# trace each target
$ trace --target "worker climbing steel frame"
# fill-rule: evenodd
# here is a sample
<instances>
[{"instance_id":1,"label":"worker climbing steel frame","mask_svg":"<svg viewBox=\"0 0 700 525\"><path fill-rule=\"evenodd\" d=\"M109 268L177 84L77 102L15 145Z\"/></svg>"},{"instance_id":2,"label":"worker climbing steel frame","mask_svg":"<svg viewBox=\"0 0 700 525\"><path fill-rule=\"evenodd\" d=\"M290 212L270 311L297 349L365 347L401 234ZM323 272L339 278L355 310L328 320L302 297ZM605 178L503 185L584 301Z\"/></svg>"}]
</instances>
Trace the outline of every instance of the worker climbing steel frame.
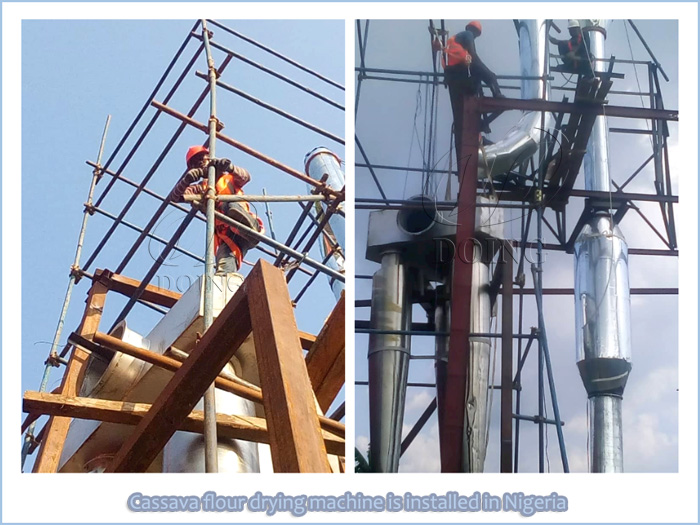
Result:
<instances>
[{"instance_id":1,"label":"worker climbing steel frame","mask_svg":"<svg viewBox=\"0 0 700 525\"><path fill-rule=\"evenodd\" d=\"M452 306L452 318L461 319L461 324L447 332L441 331L437 323L413 323L409 329L394 332L371 328L369 321L357 320L355 332L364 334L395 333L404 336L450 337L450 360L448 376L445 396L448 415L439 417L441 466L444 472L458 472L462 464L462 437L465 408L464 385L468 361L469 337L477 335L501 339L502 345L501 386L501 390L500 472L518 472L520 449L520 422L530 421L538 425L538 470L544 473L546 456L544 430L546 425L554 425L557 431L563 471L568 472L568 462L559 414L542 310L543 295L573 295L573 288L542 288L540 275L533 288L523 288L524 249L536 249L538 263L533 271L541 272L542 253L547 250L573 253L575 239L600 200L612 205L616 225L628 210L634 210L667 249L629 248L628 253L634 255L678 256L673 205L679 201L673 193L669 162L667 121L678 121L678 111L665 109L658 74L668 79L634 25L652 60L601 59L609 65L608 71L598 75L605 79L620 78L612 67L645 66L648 72L648 88L646 92L608 91L612 95L648 97L649 108L607 105L602 101L584 105L561 101L484 98L466 98L462 144L466 157L478 158L480 116L513 110L551 112L556 120L554 134L544 138L538 162L530 161L525 175L532 183L519 192L494 185L500 208L521 210L521 238L508 240L501 246L498 257L505 269L504 274L495 278L490 287L502 296L503 329L500 333L470 334L469 324L471 276L471 263L457 257L454 272L453 293L466 299ZM651 122L652 153L623 183L611 182L617 191L611 193L573 189L574 172L564 187L543 186L546 167L552 160L567 115L583 116L592 121L598 115L631 119L646 119ZM366 65L370 22L358 20L356 26L358 51L356 115L361 102L360 91L363 83L370 80L425 85L428 93L435 90L443 76L434 63L432 72L373 68ZM458 201L435 201L436 210L459 210L456 246L462 241L468 247L474 236L474 215L477 207L490 205L477 202L477 196L488 194L490 189L478 179L476 162L458 166L462 182ZM377 175L378 170L391 172L449 174L453 171L436 169L431 161L421 168L371 163L357 135L355 139L359 153L356 168L368 171L381 198L357 195L355 210L403 210L417 207L415 201L388 198ZM522 371L534 342L538 347L538 413L533 416L521 414ZM624 188L652 161L654 166L655 194L625 193ZM540 326L523 333L524 297L535 296ZM401 443L401 456L437 408L433 399ZM566 229L566 205L573 199L587 199L580 218L571 232ZM660 232L634 202L658 202L665 231ZM430 158L435 158L430 146L434 131L434 108L426 103L425 150ZM631 288L631 295L678 295L678 288ZM546 382L556 417L548 419L545 414L545 386ZM444 20L439 31L431 20L429 24L431 38L445 39ZM558 239L556 244L541 242L544 226ZM610 133L641 133L638 129L611 126ZM436 383L406 382L410 388L436 388ZM529 240L533 212L538 233L536 242ZM518 299L517 330L513 331L513 299ZM359 309L371 307L370 301L359 297L354 305ZM551 86L552 92L576 92L576 88ZM524 80L530 77L498 75L498 80ZM548 209L556 216L554 227L544 214ZM517 91L521 87L500 84L503 91ZM513 362L513 340L517 342L517 354ZM356 275L355 279L372 279L371 275ZM364 387L369 383L360 379L355 385ZM513 289L514 269L518 287ZM520 249L519 258L513 248Z\"/></svg>"},{"instance_id":2,"label":"worker climbing steel frame","mask_svg":"<svg viewBox=\"0 0 700 525\"><path fill-rule=\"evenodd\" d=\"M277 355L259 356L264 395L253 393L253 401L265 404L269 430L251 438L250 432L233 437L271 443L275 470L292 471L327 471L326 444L332 454L344 455L342 438L345 426L322 416L316 417L313 391L325 412L344 384L344 316L344 299L342 297L318 338L300 333L301 338L288 336L297 333L292 309L321 273L343 283L345 275L325 265L331 256L342 249L324 227L344 199L344 189L337 190L222 133L222 126L216 117L216 87L220 87L343 146L344 140L314 125L224 83L220 77L232 60L239 60L315 98L320 103L344 112L343 105L295 80L229 49L214 39L208 24L225 34L244 41L337 90L341 97L344 91L342 85L217 21L197 20L146 101L108 159L102 163L108 120L96 162L87 161L94 171L63 308L38 394L28 393L24 408L31 413L21 428L26 432L22 463L28 455L41 446L33 471L55 473L71 417L82 417L80 409L65 408L72 404L79 406L83 398L77 398L90 351L106 353L129 350L95 340L107 292L112 289L130 298L113 323L114 328L137 303L163 314L178 300L179 294L152 285L153 278L172 250L205 265L209 284L214 264L210 249L203 258L177 244L191 221L206 222L208 239L212 236L214 219L231 224L261 242L256 249L274 259L272 264L261 260L231 303L236 303L236 314L244 317L249 304L251 325L238 327L234 339L244 338L251 329L257 344L277 349ZM312 195L247 195L239 198L252 202L298 203L301 213L284 244L248 228L213 210L214 200L208 199L206 218L196 213L198 208L176 203L146 187L187 125L209 134L205 143L214 156L217 139L312 187ZM205 364L211 357L206 360L189 359L173 379L171 393L164 392L152 409L147 405L142 419L129 421L138 426L131 441L111 467L116 471L137 471L148 466L146 459L135 463L129 458L144 457L139 429L165 417L176 424L169 430L158 423L162 439L188 417L191 407L171 420L166 415L169 406L179 411L200 399L206 390L187 390L192 399L182 400L175 387L189 369L206 366L210 392L221 367ZM125 176L129 163L161 115L171 115L182 121L142 180L136 183ZM85 276L93 281L83 322L60 352L58 348L73 286ZM120 225L140 234L113 273L102 269L91 273L89 269ZM204 52L209 73L196 75L209 81L186 115L167 105ZM216 430L231 438L230 423L222 423L211 402L205 402L204 420L194 424L195 430L209 436L206 457L207 471L216 471ZM165 246L140 282L120 275L147 238ZM97 213L112 220L111 226L81 267L80 259L88 216ZM162 202L145 227L141 227L123 219L142 193ZM210 286L204 301L206 331L196 353L222 346L215 340L225 321L214 321ZM103 201L118 182L134 188L133 193L117 216L104 209ZM185 213L182 223L168 241L152 232L164 213L172 208ZM44 394L51 368L67 366L58 394ZM309 276L293 302L288 298L287 286L295 272ZM320 262L307 255L322 234L332 251ZM191 118L209 95L210 115L209 124L199 124ZM135 142L117 169L110 168L131 138ZM52 415L44 429L35 437L36 419L42 414ZM196 49L174 81L175 66L184 59L187 48ZM109 411L104 403L92 414L95 419L110 420ZM105 175L110 176L101 194L93 201L94 188ZM218 68L213 61L212 48L226 54ZM313 214L311 206L320 200L329 203L325 210ZM297 385L295 390L279 389L278 381ZM59 409L51 403L51 396L63 396ZM156 99L170 80L172 84L159 103ZM145 121L145 129L136 137L135 128ZM301 351L302 347L310 352L305 366ZM140 355L138 359L157 360L158 355ZM298 401L285 399L279 395L294 395ZM262 299L248 302L248 293ZM274 368L285 362L281 375ZM187 372L186 381L191 382L194 372ZM299 415L311 409L313 417ZM275 343L262 339L279 338ZM246 399L246 392L235 391ZM147 447L154 447L149 436Z\"/></svg>"}]
</instances>

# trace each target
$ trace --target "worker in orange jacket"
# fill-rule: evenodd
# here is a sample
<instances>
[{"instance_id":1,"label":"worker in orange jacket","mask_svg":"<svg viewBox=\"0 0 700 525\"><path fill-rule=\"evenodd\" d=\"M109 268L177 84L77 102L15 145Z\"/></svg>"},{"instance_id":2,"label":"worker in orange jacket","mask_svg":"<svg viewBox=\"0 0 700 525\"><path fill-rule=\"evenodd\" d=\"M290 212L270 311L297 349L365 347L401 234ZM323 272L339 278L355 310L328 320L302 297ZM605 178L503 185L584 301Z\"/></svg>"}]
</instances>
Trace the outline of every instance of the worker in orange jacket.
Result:
<instances>
[{"instance_id":1,"label":"worker in orange jacket","mask_svg":"<svg viewBox=\"0 0 700 525\"><path fill-rule=\"evenodd\" d=\"M453 113L454 131L458 162L460 155L464 96L483 96L482 81L490 88L494 97L503 97L496 76L483 62L476 51L475 40L482 32L482 27L479 21L471 21L465 26L465 30L449 38L443 52L443 61L445 84L448 86ZM481 130L485 132L490 132L487 121L482 121Z\"/></svg>"},{"instance_id":2,"label":"worker in orange jacket","mask_svg":"<svg viewBox=\"0 0 700 525\"><path fill-rule=\"evenodd\" d=\"M208 149L203 146L191 146L187 152L186 159L188 170L170 194L170 199L175 202L184 201L184 195L204 195L207 189L207 181L196 183L202 179L206 179L208 165L213 164L216 169L216 195L243 195L242 187L250 181L250 173L242 167L233 165L229 159L210 159ZM258 240L223 221L216 219L215 224L215 247L217 274L236 273L240 268L246 253L258 244ZM261 219L251 212L249 204L243 201L237 202L216 202L216 210L260 233L264 233L264 227Z\"/></svg>"}]
</instances>

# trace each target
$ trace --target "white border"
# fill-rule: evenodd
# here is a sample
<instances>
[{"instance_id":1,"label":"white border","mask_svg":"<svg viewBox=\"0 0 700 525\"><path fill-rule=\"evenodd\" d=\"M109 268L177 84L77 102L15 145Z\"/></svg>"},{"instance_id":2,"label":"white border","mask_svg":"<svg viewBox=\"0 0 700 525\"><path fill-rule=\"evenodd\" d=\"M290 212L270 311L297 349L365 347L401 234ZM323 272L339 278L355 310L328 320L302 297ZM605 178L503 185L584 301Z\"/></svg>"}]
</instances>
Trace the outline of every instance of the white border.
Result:
<instances>
[{"instance_id":1,"label":"white border","mask_svg":"<svg viewBox=\"0 0 700 525\"><path fill-rule=\"evenodd\" d=\"M346 491L374 494L396 493L439 494L452 490L468 495L475 491L496 493L521 491L545 495L555 491L569 498L570 511L564 514L537 514L533 522L587 521L664 522L697 521L698 470L697 437L697 248L697 5L693 3L544 4L524 3L465 4L461 3L312 3L240 4L222 3L178 4L148 3L96 4L92 3L40 4L5 3L2 7L3 71L3 151L15 152L2 158L3 174L20 173L21 129L21 19L160 18L192 18L199 17L255 19L346 19L347 137L353 137L354 18L493 18L497 15L532 17L540 14L552 18L627 18L633 10L635 18L678 18L680 35L680 149L684 166L682 199L678 209L678 231L681 248L680 271L680 407L679 474L606 476L576 475L417 475L247 475L243 477L191 475L118 475L101 477L42 475L22 475L19 468L20 380L20 311L20 229L15 227L20 201L15 177L3 176L3 357L2 378L3 400L3 491L2 520L17 522L113 522L270 521L298 521L285 513L270 518L256 514L137 514L127 511L126 496L136 491L151 494L201 494L210 489L224 495L251 494L257 490L273 495L280 490L288 494L341 494ZM408 522L476 520L482 522L520 521L522 517L513 513L445 514L349 514L309 514L302 520L317 522L399 521ZM348 253L354 254L353 185L348 184ZM352 308L347 308L347 371L353 377ZM354 389L346 388L349 436L353 436ZM354 148L346 148L347 180L352 181ZM348 279L347 304L353 305L354 286ZM348 468L352 470L352 440L349 440ZM353 256L347 260L348 276L354 272Z\"/></svg>"}]
</instances>

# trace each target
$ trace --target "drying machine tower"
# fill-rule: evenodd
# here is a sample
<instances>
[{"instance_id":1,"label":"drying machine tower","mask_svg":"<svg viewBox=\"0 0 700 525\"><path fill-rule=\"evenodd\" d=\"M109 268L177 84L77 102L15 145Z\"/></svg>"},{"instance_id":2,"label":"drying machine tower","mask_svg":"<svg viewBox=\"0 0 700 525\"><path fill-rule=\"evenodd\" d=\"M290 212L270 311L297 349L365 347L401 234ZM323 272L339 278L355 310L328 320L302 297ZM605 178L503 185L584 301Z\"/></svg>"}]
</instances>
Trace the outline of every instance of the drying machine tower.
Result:
<instances>
[{"instance_id":1,"label":"drying machine tower","mask_svg":"<svg viewBox=\"0 0 700 525\"><path fill-rule=\"evenodd\" d=\"M650 108L613 105L606 100L614 80L625 76L612 70L619 63L605 53L606 20L576 20L588 35L594 76L579 75L575 89L554 85L556 72L567 73L565 66L555 65L547 42L552 20L516 20L521 68L518 86L502 86L520 91L520 98L465 98L457 201L441 200L424 192L409 199L395 198L385 191L378 176L379 170L418 171L426 178L435 173L450 173L430 166L431 152L426 144L428 168L414 169L378 161L374 166L358 135L358 171L367 169L382 198L365 198L359 189L355 209L369 211L366 259L382 265L372 277L372 300L358 299L357 308L371 307L369 319L356 321L356 332L368 334L368 382L358 381L358 388L369 386L370 470L396 473L401 456L436 410L438 421L442 472L483 472L489 433L488 400L494 388L500 388L500 472L519 471L520 427L525 421L537 424L539 472L546 471L546 425L555 426L563 472L569 469L543 307L544 295L574 295L576 362L589 399L590 465L591 472L622 472L621 400L631 367L629 255L677 255L673 208L678 199L672 192L668 160L668 122L678 120L678 112L664 109L658 74L666 76L632 21L627 20L651 55L652 61L624 60L622 64L645 65L649 71ZM624 193L624 187L645 167L646 161L622 186L614 182L608 162L608 117L650 120L654 162L655 194ZM658 202L666 232L667 249L628 248L619 225L629 209L643 216L633 200ZM358 23L358 93L362 83L372 80L424 83L430 99L442 74L373 68L367 65L369 22ZM575 255L574 289L544 288L544 251L559 250ZM519 121L500 141L486 144L480 140L480 119L511 110L523 111ZM435 397L409 432L402 436L407 390L435 387ZM528 355L537 355L537 414L522 414L523 369ZM430 358L435 361L435 385L408 381L411 360ZM434 356L412 354L411 343L414 336L433 336L435 340ZM536 324L528 333L523 331L524 295L533 295ZM584 209L572 229L565 226L570 199L585 198ZM508 213L511 221L520 214L521 236L509 240L502 229ZM499 387L491 383L496 349L502 355ZM637 289L632 293L677 294L677 288ZM430 21L431 43L447 37L444 27L437 29ZM419 306L425 310L428 323L416 323L413 317ZM527 289L524 267L531 262L532 287ZM584 189L574 188L580 170L585 173ZM502 316L502 331L492 331L495 315ZM555 236L556 243L544 243L545 227ZM514 296L518 302L518 331L514 330ZM432 113L426 137L435 134ZM615 133L636 133L632 128L614 128ZM555 100L554 91L566 91L562 100ZM526 262L525 250L535 257Z\"/></svg>"}]
</instances>

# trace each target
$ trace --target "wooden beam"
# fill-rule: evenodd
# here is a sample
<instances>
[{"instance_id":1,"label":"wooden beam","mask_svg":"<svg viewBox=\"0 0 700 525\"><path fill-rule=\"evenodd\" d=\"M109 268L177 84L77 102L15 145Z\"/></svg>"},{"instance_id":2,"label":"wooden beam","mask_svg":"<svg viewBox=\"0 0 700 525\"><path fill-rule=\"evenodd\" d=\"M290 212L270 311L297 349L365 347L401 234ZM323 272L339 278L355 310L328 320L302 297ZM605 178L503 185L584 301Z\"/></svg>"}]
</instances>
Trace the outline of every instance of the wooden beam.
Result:
<instances>
[{"instance_id":1,"label":"wooden beam","mask_svg":"<svg viewBox=\"0 0 700 525\"><path fill-rule=\"evenodd\" d=\"M57 471L65 440L67 436L71 419L64 417L51 417L44 428L44 438L33 469L34 472L52 473ZM88 293L87 304L78 332L82 336L88 339L92 338L98 329L101 318L108 289L104 284L98 282L93 284ZM62 395L69 396L77 395L84 377L90 353L75 347L72 353L61 383L60 391Z\"/></svg>"},{"instance_id":2,"label":"wooden beam","mask_svg":"<svg viewBox=\"0 0 700 525\"><path fill-rule=\"evenodd\" d=\"M250 297L249 305L266 417L268 424L273 465L276 472L331 472L316 410L316 404L298 336L294 313L285 278L282 271L261 259L246 280L247 289Z\"/></svg>"},{"instance_id":3,"label":"wooden beam","mask_svg":"<svg viewBox=\"0 0 700 525\"><path fill-rule=\"evenodd\" d=\"M244 284L240 287L194 348L187 359L162 391L147 414L137 426L133 433L118 452L107 472L142 472L146 470L224 367L251 331L251 322L248 304L247 287L248 281L259 280L259 272L254 268Z\"/></svg>"},{"instance_id":4,"label":"wooden beam","mask_svg":"<svg viewBox=\"0 0 700 525\"><path fill-rule=\"evenodd\" d=\"M91 342L74 333L70 335L68 340L79 346L83 345L89 350L100 352L121 352L167 370L175 372L183 365L181 361L135 346L103 333L97 332ZM220 389L237 395L247 400L263 404L262 392L258 387L241 384L220 375L215 380L215 386ZM345 437L345 425L331 418L320 417L321 427L326 430L338 436Z\"/></svg>"},{"instance_id":5,"label":"wooden beam","mask_svg":"<svg viewBox=\"0 0 700 525\"><path fill-rule=\"evenodd\" d=\"M312 334L307 332L299 331L299 336L301 345L304 350L310 350L316 340L316 336Z\"/></svg>"},{"instance_id":6,"label":"wooden beam","mask_svg":"<svg viewBox=\"0 0 700 525\"><path fill-rule=\"evenodd\" d=\"M345 382L345 297L344 292L319 333L318 337L306 356L306 363L310 380L318 402L323 413L325 414Z\"/></svg>"},{"instance_id":7,"label":"wooden beam","mask_svg":"<svg viewBox=\"0 0 700 525\"><path fill-rule=\"evenodd\" d=\"M137 290L141 283L140 281L114 273L108 270L97 270L94 275L93 281L102 283L110 289L128 297L132 296L135 290ZM141 295L142 300L158 305L168 307L172 307L181 297L180 293L148 284Z\"/></svg>"},{"instance_id":8,"label":"wooden beam","mask_svg":"<svg viewBox=\"0 0 700 525\"><path fill-rule=\"evenodd\" d=\"M96 420L112 423L131 425L139 424L151 408L151 404L107 400L79 397L74 397L29 391L24 393L23 404L23 411L73 418ZM217 435L223 438L244 440L261 443L269 443L266 420L262 418L221 414L217 414ZM203 412L195 409L182 421L179 430L203 434ZM324 432L324 440L330 454L344 456L344 440L328 432Z\"/></svg>"}]
</instances>

